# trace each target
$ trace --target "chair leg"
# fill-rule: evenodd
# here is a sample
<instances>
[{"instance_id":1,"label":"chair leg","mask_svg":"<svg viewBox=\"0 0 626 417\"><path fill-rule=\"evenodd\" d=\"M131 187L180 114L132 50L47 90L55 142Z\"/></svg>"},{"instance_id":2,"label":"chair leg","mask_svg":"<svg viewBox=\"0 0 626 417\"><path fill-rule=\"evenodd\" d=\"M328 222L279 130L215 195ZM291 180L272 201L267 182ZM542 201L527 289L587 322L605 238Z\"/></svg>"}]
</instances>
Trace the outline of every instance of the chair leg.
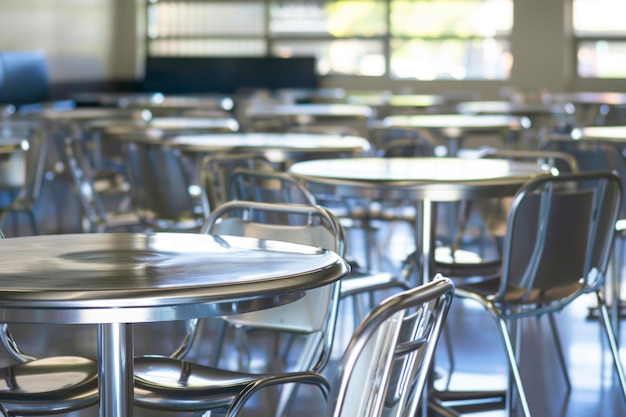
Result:
<instances>
[{"instance_id":1,"label":"chair leg","mask_svg":"<svg viewBox=\"0 0 626 417\"><path fill-rule=\"evenodd\" d=\"M552 333L556 347L559 364L563 373L565 384L566 382L567 391L570 392L571 390L571 383L568 370L567 364L564 357L562 345L561 340L556 323L554 315L556 313L548 313L548 317L549 323Z\"/></svg>"},{"instance_id":2,"label":"chair leg","mask_svg":"<svg viewBox=\"0 0 626 417\"><path fill-rule=\"evenodd\" d=\"M40 235L39 230L36 219L34 211L32 209L28 209L27 211L31 225L32 231L34 235Z\"/></svg>"},{"instance_id":3,"label":"chair leg","mask_svg":"<svg viewBox=\"0 0 626 417\"><path fill-rule=\"evenodd\" d=\"M516 387L523 413L525 417L530 417L530 410L521 377L514 348L505 319L497 315L497 319L500 333L506 350L510 370ZM493 311L492 309L492 314L497 314Z\"/></svg>"},{"instance_id":4,"label":"chair leg","mask_svg":"<svg viewBox=\"0 0 626 417\"><path fill-rule=\"evenodd\" d=\"M294 367L294 372L302 372L307 369L312 369L315 361L319 353L320 334L314 334L307 336L303 346L301 355ZM298 388L299 388L298 384L287 384L282 387L276 409L275 417L282 417L287 415L296 397Z\"/></svg>"},{"instance_id":5,"label":"chair leg","mask_svg":"<svg viewBox=\"0 0 626 417\"><path fill-rule=\"evenodd\" d=\"M448 325L443 325L443 332L445 343L446 351L449 363L448 368L448 375L445 386L444 390L448 392L453 374L455 370L455 364L456 366L452 342L452 335Z\"/></svg>"},{"instance_id":6,"label":"chair leg","mask_svg":"<svg viewBox=\"0 0 626 417\"><path fill-rule=\"evenodd\" d=\"M210 358L209 365L216 368L219 362L224 341L227 326L228 326L227 322L223 320L220 320L217 325L218 327L215 339L215 344Z\"/></svg>"},{"instance_id":7,"label":"chair leg","mask_svg":"<svg viewBox=\"0 0 626 417\"><path fill-rule=\"evenodd\" d=\"M601 291L596 292L598 302L598 306L603 325L610 347L614 362L614 364L621 386L624 398L626 401L626 376L620 356L616 337L611 324L611 320L608 309Z\"/></svg>"},{"instance_id":8,"label":"chair leg","mask_svg":"<svg viewBox=\"0 0 626 417\"><path fill-rule=\"evenodd\" d=\"M621 298L620 298L623 261L624 237L624 231L618 231L615 239L613 255L612 275L613 279L612 285L613 291L611 311L612 311L613 323L613 330L616 336L619 336L620 322Z\"/></svg>"}]
</instances>

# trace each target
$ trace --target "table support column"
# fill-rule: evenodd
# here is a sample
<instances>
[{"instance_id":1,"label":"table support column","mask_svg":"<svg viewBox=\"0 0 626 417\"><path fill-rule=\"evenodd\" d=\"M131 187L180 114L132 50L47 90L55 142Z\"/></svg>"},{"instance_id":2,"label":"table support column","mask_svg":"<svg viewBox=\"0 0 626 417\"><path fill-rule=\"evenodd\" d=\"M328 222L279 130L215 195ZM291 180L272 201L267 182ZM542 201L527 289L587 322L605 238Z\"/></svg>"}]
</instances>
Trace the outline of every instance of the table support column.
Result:
<instances>
[{"instance_id":1,"label":"table support column","mask_svg":"<svg viewBox=\"0 0 626 417\"><path fill-rule=\"evenodd\" d=\"M100 403L99 408L99 417L129 417L133 415L134 398L133 393L134 384L133 355L133 325L124 323L98 324L98 350Z\"/></svg>"},{"instance_id":2,"label":"table support column","mask_svg":"<svg viewBox=\"0 0 626 417\"><path fill-rule=\"evenodd\" d=\"M416 260L417 271L416 276L416 285L422 285L432 280L430 264L433 250L432 246L433 242L432 238L433 228L433 202L426 198L418 202L418 207L415 242L418 246L416 252L417 259Z\"/></svg>"}]
</instances>

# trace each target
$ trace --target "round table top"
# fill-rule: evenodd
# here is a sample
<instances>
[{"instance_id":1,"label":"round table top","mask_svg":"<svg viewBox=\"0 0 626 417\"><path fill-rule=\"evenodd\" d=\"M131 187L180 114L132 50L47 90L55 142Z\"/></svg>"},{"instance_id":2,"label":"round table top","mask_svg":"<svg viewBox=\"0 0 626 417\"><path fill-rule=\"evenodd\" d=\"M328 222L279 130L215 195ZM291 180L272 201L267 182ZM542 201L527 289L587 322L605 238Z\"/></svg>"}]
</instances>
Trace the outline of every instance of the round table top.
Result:
<instances>
[{"instance_id":1,"label":"round table top","mask_svg":"<svg viewBox=\"0 0 626 417\"><path fill-rule=\"evenodd\" d=\"M357 94L353 95L349 95L347 99L347 103L379 107L387 106L394 107L427 107L445 104L445 98L439 95L421 94Z\"/></svg>"},{"instance_id":2,"label":"round table top","mask_svg":"<svg viewBox=\"0 0 626 417\"><path fill-rule=\"evenodd\" d=\"M432 115L397 115L385 117L382 122L383 126L394 127L413 127L426 128L449 129L473 129L496 128L504 128L517 129L524 127L525 119L521 117L506 115L478 115L456 114L434 114Z\"/></svg>"},{"instance_id":3,"label":"round table top","mask_svg":"<svg viewBox=\"0 0 626 417\"><path fill-rule=\"evenodd\" d=\"M462 102L457 105L457 112L464 114L498 114L521 115L533 115L537 114L558 115L571 114L575 111L572 105L568 106L565 104L543 103L538 102L532 103L515 103L507 101L470 101L466 102Z\"/></svg>"},{"instance_id":4,"label":"round table top","mask_svg":"<svg viewBox=\"0 0 626 417\"><path fill-rule=\"evenodd\" d=\"M573 92L571 93L559 93L551 94L550 97L553 102L558 103L569 102L577 104L597 104L620 105L626 104L626 93L614 92Z\"/></svg>"},{"instance_id":5,"label":"round table top","mask_svg":"<svg viewBox=\"0 0 626 417\"><path fill-rule=\"evenodd\" d=\"M78 93L74 95L74 99L79 102L88 103L97 103L104 106L112 106L122 108L135 108L148 109L152 108L197 109L202 108L209 109L232 110L234 103L232 98L218 95L167 95L157 92L90 92L86 93Z\"/></svg>"},{"instance_id":6,"label":"round table top","mask_svg":"<svg viewBox=\"0 0 626 417\"><path fill-rule=\"evenodd\" d=\"M141 119L142 115L141 111L134 109L104 108L95 107L93 108L84 107L70 110L57 110L51 109L42 111L42 112L33 114L34 117L39 117L51 121L85 121L95 119L111 118L132 119Z\"/></svg>"},{"instance_id":7,"label":"round table top","mask_svg":"<svg viewBox=\"0 0 626 417\"><path fill-rule=\"evenodd\" d=\"M363 158L319 160L300 162L291 166L290 171L310 184L330 185L338 194L353 195L355 190L375 190L379 192L370 195L367 191L362 196L380 196L404 194L406 198L407 193L417 198L428 198L438 201L454 201L474 197L489 197L513 194L523 183L532 177L546 173L537 164L495 159L470 159L458 158L415 157L411 158Z\"/></svg>"},{"instance_id":8,"label":"round table top","mask_svg":"<svg viewBox=\"0 0 626 417\"><path fill-rule=\"evenodd\" d=\"M187 152L202 152L216 150L236 151L241 150L260 150L275 149L314 152L343 151L366 152L371 148L368 140L362 137L325 134L285 133L226 133L224 134L182 135L170 139L167 143Z\"/></svg>"},{"instance_id":9,"label":"round table top","mask_svg":"<svg viewBox=\"0 0 626 417\"><path fill-rule=\"evenodd\" d=\"M98 131L110 136L122 136L126 135L145 136L149 138L160 138L164 132L171 131L216 130L235 131L239 130L239 125L235 118L194 118L172 117L159 117L148 120L118 120L106 119L90 121L85 126L86 131Z\"/></svg>"},{"instance_id":10,"label":"round table top","mask_svg":"<svg viewBox=\"0 0 626 417\"><path fill-rule=\"evenodd\" d=\"M48 235L2 239L0 243L3 256L0 262L0 317L7 322L72 323L103 323L172 320L248 311L263 306L271 306L295 300L306 290L334 282L348 271L345 261L333 252L309 246L249 238L183 233L160 233L154 234L108 233L103 234Z\"/></svg>"},{"instance_id":11,"label":"round table top","mask_svg":"<svg viewBox=\"0 0 626 417\"><path fill-rule=\"evenodd\" d=\"M572 131L571 135L573 139L581 140L588 139L599 139L603 140L623 143L626 142L626 126L588 126L590 127L577 128Z\"/></svg>"},{"instance_id":12,"label":"round table top","mask_svg":"<svg viewBox=\"0 0 626 417\"><path fill-rule=\"evenodd\" d=\"M374 116L373 109L369 106L353 104L337 104L315 103L307 103L305 104L286 104L272 105L264 104L251 106L246 110L246 114L251 117L291 116L310 116L333 117L352 117L369 118Z\"/></svg>"}]
</instances>

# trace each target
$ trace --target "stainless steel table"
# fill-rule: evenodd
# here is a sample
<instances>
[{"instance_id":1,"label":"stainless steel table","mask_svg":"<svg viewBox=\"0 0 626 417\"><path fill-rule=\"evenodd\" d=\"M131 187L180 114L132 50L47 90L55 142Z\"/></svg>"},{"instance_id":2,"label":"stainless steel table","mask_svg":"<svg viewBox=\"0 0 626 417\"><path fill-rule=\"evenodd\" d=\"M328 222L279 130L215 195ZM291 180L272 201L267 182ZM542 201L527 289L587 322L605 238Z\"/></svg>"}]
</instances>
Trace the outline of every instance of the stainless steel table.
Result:
<instances>
[{"instance_id":1,"label":"stainless steel table","mask_svg":"<svg viewBox=\"0 0 626 417\"><path fill-rule=\"evenodd\" d=\"M165 114L178 112L188 110L195 110L199 109L208 110L231 111L234 105L233 99L227 96L212 94L178 95L163 94L156 92L149 93L145 92L90 92L86 93L77 93L73 97L78 103L95 104L101 106L110 106L120 108L126 108L145 109Z\"/></svg>"},{"instance_id":2,"label":"stainless steel table","mask_svg":"<svg viewBox=\"0 0 626 417\"><path fill-rule=\"evenodd\" d=\"M521 185L530 178L545 173L535 164L493 159L429 158L363 158L319 160L296 163L290 168L290 172L305 181L316 195L333 195L346 198L361 198L380 201L391 200L405 200L415 204L418 208L419 216L415 232L418 258L417 263L421 268L417 276L421 282L428 282L433 275L430 269L430 261L432 257L433 223L434 203L456 201L479 198L502 197L514 195Z\"/></svg>"},{"instance_id":3,"label":"stainless steel table","mask_svg":"<svg viewBox=\"0 0 626 417\"><path fill-rule=\"evenodd\" d=\"M271 162L282 165L287 165L294 161L306 159L316 159L334 157L361 156L368 153L371 147L369 141L363 137L336 135L292 133L235 133L229 134L182 135L168 140L168 144L179 149L183 152L203 154L219 152L255 152L265 155Z\"/></svg>"},{"instance_id":4,"label":"stainless steel table","mask_svg":"<svg viewBox=\"0 0 626 417\"><path fill-rule=\"evenodd\" d=\"M425 113L429 108L441 107L446 104L446 100L442 95L424 94L395 94L388 91L384 91L379 93L360 93L348 94L346 101L350 104L366 105L375 109L377 113L377 118L381 119L390 115L405 114L409 115L412 114Z\"/></svg>"},{"instance_id":5,"label":"stainless steel table","mask_svg":"<svg viewBox=\"0 0 626 417\"><path fill-rule=\"evenodd\" d=\"M292 129L322 122L325 124L339 124L345 127L351 127L363 136L367 136L367 122L375 117L375 111L370 107L365 105L347 104L307 103L303 104L255 104L245 109L245 118L249 123L260 120L281 120L287 129ZM242 123L246 129L248 127L246 123Z\"/></svg>"},{"instance_id":6,"label":"stainless steel table","mask_svg":"<svg viewBox=\"0 0 626 417\"><path fill-rule=\"evenodd\" d=\"M618 92L598 92L588 91L586 92L556 93L549 96L550 100L555 103L569 103L574 105L579 123L583 126L600 125L605 123L606 117L613 108L623 112L626 102L626 93Z\"/></svg>"},{"instance_id":7,"label":"stainless steel table","mask_svg":"<svg viewBox=\"0 0 626 417\"><path fill-rule=\"evenodd\" d=\"M503 136L511 132L518 132L524 129L530 128L531 124L529 118L509 115L478 115L456 114L435 114L431 115L399 115L386 117L382 121L382 126L389 127L424 129L439 131L448 140L449 156L456 156L462 140L467 133L474 132L483 132L487 131L502 132Z\"/></svg>"},{"instance_id":8,"label":"stainless steel table","mask_svg":"<svg viewBox=\"0 0 626 417\"><path fill-rule=\"evenodd\" d=\"M612 142L621 145L626 144L626 126L590 126L588 127L576 128L572 130L571 134L572 140L600 140L608 142Z\"/></svg>"},{"instance_id":9,"label":"stainless steel table","mask_svg":"<svg viewBox=\"0 0 626 417\"><path fill-rule=\"evenodd\" d=\"M152 234L104 234L48 235L0 240L0 320L15 323L97 324L100 398L100 416L115 417L131 416L133 408L133 350L132 323L179 320L244 312L283 304L299 298L307 290L334 282L347 273L348 267L343 259L333 252L308 246L238 237L217 237L201 234L158 233Z\"/></svg>"}]
</instances>

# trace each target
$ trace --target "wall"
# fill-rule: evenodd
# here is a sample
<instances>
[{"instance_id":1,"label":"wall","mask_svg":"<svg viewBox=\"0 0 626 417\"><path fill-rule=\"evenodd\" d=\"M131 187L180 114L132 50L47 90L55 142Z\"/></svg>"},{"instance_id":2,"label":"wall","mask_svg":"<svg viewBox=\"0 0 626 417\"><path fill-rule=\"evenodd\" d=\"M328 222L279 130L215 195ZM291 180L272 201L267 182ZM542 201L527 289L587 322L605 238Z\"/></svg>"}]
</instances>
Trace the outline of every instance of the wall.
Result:
<instances>
[{"instance_id":1,"label":"wall","mask_svg":"<svg viewBox=\"0 0 626 417\"><path fill-rule=\"evenodd\" d=\"M0 0L0 49L44 49L48 54L50 79L55 83L82 81L134 81L142 79L145 44L143 37L145 21L144 10L145 0ZM543 87L551 91L582 91L586 90L615 91L626 91L626 80L582 80L575 77L570 27L571 0L522 0L515 3L514 17L515 31L512 42L515 61L511 79L503 82L470 81L466 82L446 81L412 82L360 77L328 77L322 80L322 87L341 87L358 90L384 89L405 90L427 93L478 91L486 98L498 96L502 87L509 86L522 90L536 90Z\"/></svg>"}]
</instances>

